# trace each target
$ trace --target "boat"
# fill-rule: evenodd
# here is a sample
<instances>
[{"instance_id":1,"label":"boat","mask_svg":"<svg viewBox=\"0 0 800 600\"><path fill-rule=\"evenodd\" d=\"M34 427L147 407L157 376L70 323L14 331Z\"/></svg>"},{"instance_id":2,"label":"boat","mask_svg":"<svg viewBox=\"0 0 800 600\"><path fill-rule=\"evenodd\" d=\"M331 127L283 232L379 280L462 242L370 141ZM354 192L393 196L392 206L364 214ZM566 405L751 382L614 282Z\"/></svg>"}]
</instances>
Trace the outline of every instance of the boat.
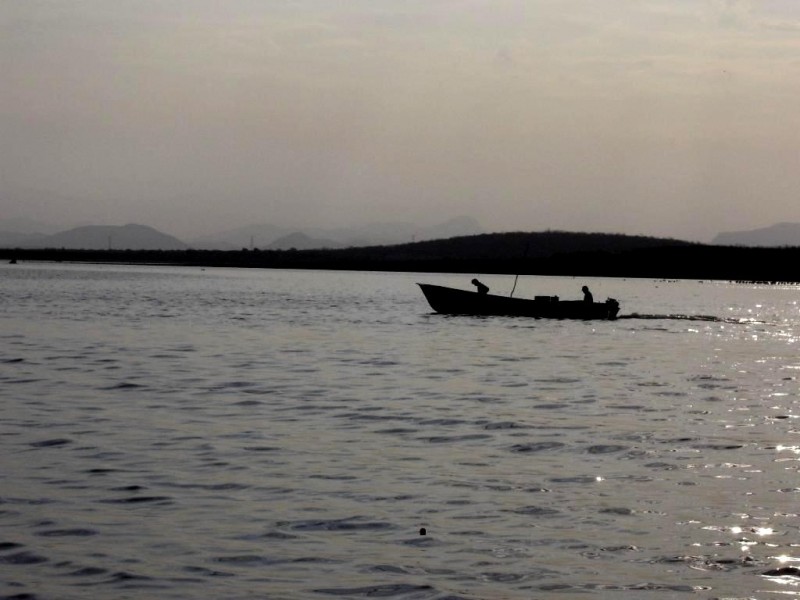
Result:
<instances>
[{"instance_id":1,"label":"boat","mask_svg":"<svg viewBox=\"0 0 800 600\"><path fill-rule=\"evenodd\" d=\"M537 296L533 299L525 299L485 294L437 285L418 283L432 309L438 313L452 315L496 316L511 316L559 319L588 319L615 320L620 308L617 300L610 298L603 302L587 302L583 300L561 300L556 296Z\"/></svg>"}]
</instances>

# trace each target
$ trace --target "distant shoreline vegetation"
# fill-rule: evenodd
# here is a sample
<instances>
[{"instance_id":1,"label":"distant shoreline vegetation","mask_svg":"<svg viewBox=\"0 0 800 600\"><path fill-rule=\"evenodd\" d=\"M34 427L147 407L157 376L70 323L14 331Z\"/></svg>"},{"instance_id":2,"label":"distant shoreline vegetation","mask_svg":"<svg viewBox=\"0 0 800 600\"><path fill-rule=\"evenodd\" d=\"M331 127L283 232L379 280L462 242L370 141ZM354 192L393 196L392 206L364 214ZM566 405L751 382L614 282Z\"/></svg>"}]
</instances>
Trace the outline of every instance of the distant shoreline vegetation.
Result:
<instances>
[{"instance_id":1,"label":"distant shoreline vegetation","mask_svg":"<svg viewBox=\"0 0 800 600\"><path fill-rule=\"evenodd\" d=\"M773 248L725 246L714 246L669 239L614 234L547 231L535 233L510 233L486 234L387 246L354 247L341 249L277 250L242 249L238 250L84 250L49 248L38 249L0 248L0 260L140 264L210 267L416 272L510 274L720 280L777 283L800 283L800 247Z\"/></svg>"}]
</instances>

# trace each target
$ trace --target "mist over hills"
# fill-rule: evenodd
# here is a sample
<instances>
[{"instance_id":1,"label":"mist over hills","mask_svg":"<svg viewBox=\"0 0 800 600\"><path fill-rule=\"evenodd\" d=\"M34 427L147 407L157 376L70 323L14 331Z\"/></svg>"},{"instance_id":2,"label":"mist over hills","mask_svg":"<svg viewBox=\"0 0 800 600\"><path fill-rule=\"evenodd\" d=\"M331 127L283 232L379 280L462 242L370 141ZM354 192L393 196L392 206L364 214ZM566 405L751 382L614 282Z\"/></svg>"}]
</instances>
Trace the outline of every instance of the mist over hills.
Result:
<instances>
[{"instance_id":1,"label":"mist over hills","mask_svg":"<svg viewBox=\"0 0 800 600\"><path fill-rule=\"evenodd\" d=\"M210 249L231 250L245 248L254 248L278 250L282 249L343 248L347 247L396 244L407 242L447 238L484 233L483 229L474 218L462 216L429 226L420 226L410 222L388 222L341 228L289 228L268 224L255 224L188 240L190 246L200 249Z\"/></svg>"},{"instance_id":2,"label":"mist over hills","mask_svg":"<svg viewBox=\"0 0 800 600\"><path fill-rule=\"evenodd\" d=\"M170 250L187 249L188 245L172 236L145 225L131 224L120 226L92 225L81 226L50 234L43 233L34 221L26 224L28 228L9 230L9 225L14 225L12 220L2 220L0 224L0 247L11 248L58 248L95 250L110 249L157 250Z\"/></svg>"},{"instance_id":3,"label":"mist over hills","mask_svg":"<svg viewBox=\"0 0 800 600\"><path fill-rule=\"evenodd\" d=\"M12 248L17 247L21 248L42 247L39 243L48 236L38 233L22 233L15 231L0 230L0 247Z\"/></svg>"},{"instance_id":4,"label":"mist over hills","mask_svg":"<svg viewBox=\"0 0 800 600\"><path fill-rule=\"evenodd\" d=\"M130 224L122 226L89 225L49 234L36 221L0 219L0 248L54 248L96 250L183 250L188 249L218 251L256 250L271 251L294 250L299 251L326 250L337 256L412 256L435 255L442 259L474 258L487 259L549 256L554 253L613 251L692 243L666 238L658 238L640 235L546 231L537 233L535 244L524 241L530 233L485 233L474 218L459 217L431 226L418 226L409 222L389 222L342 228L318 228L294 229L266 223L249 225L186 241L145 225ZM712 246L774 247L800 247L800 223L783 222L765 228L735 232L725 232L715 236Z\"/></svg>"},{"instance_id":5,"label":"mist over hills","mask_svg":"<svg viewBox=\"0 0 800 600\"><path fill-rule=\"evenodd\" d=\"M37 243L48 235L58 232L60 230L51 224L32 219L24 218L4 218L0 220L0 247L34 247Z\"/></svg>"},{"instance_id":6,"label":"mist over hills","mask_svg":"<svg viewBox=\"0 0 800 600\"><path fill-rule=\"evenodd\" d=\"M536 232L507 232L460 236L408 243L367 246L349 246L345 248L299 248L314 241L303 233L294 233L277 240L281 244L295 244L290 249L244 247L237 250L206 250L190 248L135 250L120 247L88 249L71 252L69 246L49 246L50 250L35 250L21 255L37 256L63 252L72 256L71 260L81 260L80 256L91 256L93 260L142 260L159 263L278 268L334 268L384 270L430 270L474 270L480 266L491 267L486 272L502 272L539 261L560 260L565 256L571 261L605 261L607 257L617 257L625 253L645 253L655 250L704 247L697 243L672 239L620 234L555 231Z\"/></svg>"},{"instance_id":7,"label":"mist over hills","mask_svg":"<svg viewBox=\"0 0 800 600\"><path fill-rule=\"evenodd\" d=\"M720 233L713 239L713 244L720 245L751 246L776 247L791 246L800 246L800 223L782 222L768 227L750 230Z\"/></svg>"},{"instance_id":8,"label":"mist over hills","mask_svg":"<svg viewBox=\"0 0 800 600\"><path fill-rule=\"evenodd\" d=\"M59 248L92 250L111 249L150 250L177 250L191 248L206 250L236 250L255 248L269 250L303 250L319 248L332 249L359 246L394 244L402 241L439 239L482 232L480 225L471 217L458 217L433 226L422 227L409 223L376 223L358 227L331 229L291 229L269 224L255 224L184 242L175 237L145 225L108 226L104 225L89 225L49 234L36 232L36 224L31 222L17 228L12 221L0 221L0 247L13 248Z\"/></svg>"},{"instance_id":9,"label":"mist over hills","mask_svg":"<svg viewBox=\"0 0 800 600\"><path fill-rule=\"evenodd\" d=\"M49 223L27 218L4 218L0 220L0 231L7 232L11 234L22 235L47 235L55 233L63 229Z\"/></svg>"},{"instance_id":10,"label":"mist over hills","mask_svg":"<svg viewBox=\"0 0 800 600\"><path fill-rule=\"evenodd\" d=\"M343 244L327 239L319 238L315 238L301 232L295 232L279 238L266 246L266 250L286 250L290 249L301 250L316 249L320 248L327 249L332 249L344 247Z\"/></svg>"},{"instance_id":11,"label":"mist over hills","mask_svg":"<svg viewBox=\"0 0 800 600\"><path fill-rule=\"evenodd\" d=\"M106 226L92 225L74 228L69 230L46 236L40 236L26 243L25 247L42 247L95 250L110 249L161 250L180 250L187 249L188 245L174 237L163 233L151 227L142 225L130 224L122 226Z\"/></svg>"}]
</instances>

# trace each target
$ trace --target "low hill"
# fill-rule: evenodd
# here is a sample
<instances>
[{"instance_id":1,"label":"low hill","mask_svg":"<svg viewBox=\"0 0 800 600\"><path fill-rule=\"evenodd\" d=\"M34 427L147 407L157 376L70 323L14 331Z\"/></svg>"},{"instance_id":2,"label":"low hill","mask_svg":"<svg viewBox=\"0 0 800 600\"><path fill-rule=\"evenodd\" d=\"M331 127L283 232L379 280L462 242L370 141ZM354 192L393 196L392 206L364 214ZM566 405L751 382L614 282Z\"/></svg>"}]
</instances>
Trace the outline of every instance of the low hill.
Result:
<instances>
[{"instance_id":1,"label":"low hill","mask_svg":"<svg viewBox=\"0 0 800 600\"><path fill-rule=\"evenodd\" d=\"M313 238L301 232L295 232L282 237L271 243L267 248L269 250L288 250L293 249L297 250L335 248L342 247L339 243L327 239Z\"/></svg>"},{"instance_id":2,"label":"low hill","mask_svg":"<svg viewBox=\"0 0 800 600\"><path fill-rule=\"evenodd\" d=\"M712 243L716 245L741 246L781 247L792 246L800 246L800 223L783 222L764 228L732 232L724 232L717 235Z\"/></svg>"},{"instance_id":3,"label":"low hill","mask_svg":"<svg viewBox=\"0 0 800 600\"><path fill-rule=\"evenodd\" d=\"M670 239L597 233L551 232L489 234L390 246L375 246L367 248L288 250L241 249L233 251L207 250L73 250L56 248L42 249L0 249L0 260L47 260L161 264L201 266L291 269L332 269L480 274L485 273L507 274L733 280L767 282L797 282L799 278L795 265L800 264L800 247L784 248L756 248L706 245Z\"/></svg>"},{"instance_id":4,"label":"low hill","mask_svg":"<svg viewBox=\"0 0 800 600\"><path fill-rule=\"evenodd\" d=\"M282 227L264 223L258 223L195 238L188 240L190 246L197 249L212 250L238 250L242 248L265 248L282 237L290 234L291 230Z\"/></svg>"},{"instance_id":5,"label":"low hill","mask_svg":"<svg viewBox=\"0 0 800 600\"><path fill-rule=\"evenodd\" d=\"M483 228L472 217L457 217L434 225L422 226L408 222L380 222L359 226L336 228L314 228L292 229L267 223L251 225L189 240L191 247L199 249L237 250L242 248L283 249L293 247L299 249L367 246L384 245L426 240L446 238L483 233ZM306 238L296 238L300 241L293 246L287 246L283 238L302 234Z\"/></svg>"},{"instance_id":6,"label":"low hill","mask_svg":"<svg viewBox=\"0 0 800 600\"><path fill-rule=\"evenodd\" d=\"M30 233L21 233L14 231L0 230L0 247L8 248L23 247L37 247L41 246L41 241L48 237L42 234Z\"/></svg>"},{"instance_id":7,"label":"low hill","mask_svg":"<svg viewBox=\"0 0 800 600\"><path fill-rule=\"evenodd\" d=\"M395 245L344 249L330 252L332 257L357 257L419 259L470 260L514 260L551 257L555 255L574 253L616 252L647 248L685 246L694 245L689 242L671 239L603 233L586 233L555 231L539 232L517 232L484 234Z\"/></svg>"},{"instance_id":8,"label":"low hill","mask_svg":"<svg viewBox=\"0 0 800 600\"><path fill-rule=\"evenodd\" d=\"M98 226L94 225L75 228L38 239L35 244L36 247L96 250L111 249L152 250L181 250L189 248L186 244L174 237L163 233L151 227L142 225L129 224L122 226Z\"/></svg>"}]
</instances>

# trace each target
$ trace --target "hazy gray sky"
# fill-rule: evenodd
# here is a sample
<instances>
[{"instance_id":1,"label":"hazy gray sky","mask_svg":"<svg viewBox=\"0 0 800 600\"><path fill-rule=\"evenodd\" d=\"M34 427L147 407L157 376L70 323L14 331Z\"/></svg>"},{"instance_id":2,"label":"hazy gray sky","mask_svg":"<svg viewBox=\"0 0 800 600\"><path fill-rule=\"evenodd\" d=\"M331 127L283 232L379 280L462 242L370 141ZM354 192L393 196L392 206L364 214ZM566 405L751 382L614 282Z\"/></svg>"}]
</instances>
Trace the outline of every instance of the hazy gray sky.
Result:
<instances>
[{"instance_id":1,"label":"hazy gray sky","mask_svg":"<svg viewBox=\"0 0 800 600\"><path fill-rule=\"evenodd\" d=\"M476 217L488 230L599 230L707 240L719 231L800 220L800 1L789 0L0 0L0 218L27 217L63 222L146 223L180 236L257 222L292 225L335 226L378 220L436 221L463 214Z\"/></svg>"}]
</instances>

